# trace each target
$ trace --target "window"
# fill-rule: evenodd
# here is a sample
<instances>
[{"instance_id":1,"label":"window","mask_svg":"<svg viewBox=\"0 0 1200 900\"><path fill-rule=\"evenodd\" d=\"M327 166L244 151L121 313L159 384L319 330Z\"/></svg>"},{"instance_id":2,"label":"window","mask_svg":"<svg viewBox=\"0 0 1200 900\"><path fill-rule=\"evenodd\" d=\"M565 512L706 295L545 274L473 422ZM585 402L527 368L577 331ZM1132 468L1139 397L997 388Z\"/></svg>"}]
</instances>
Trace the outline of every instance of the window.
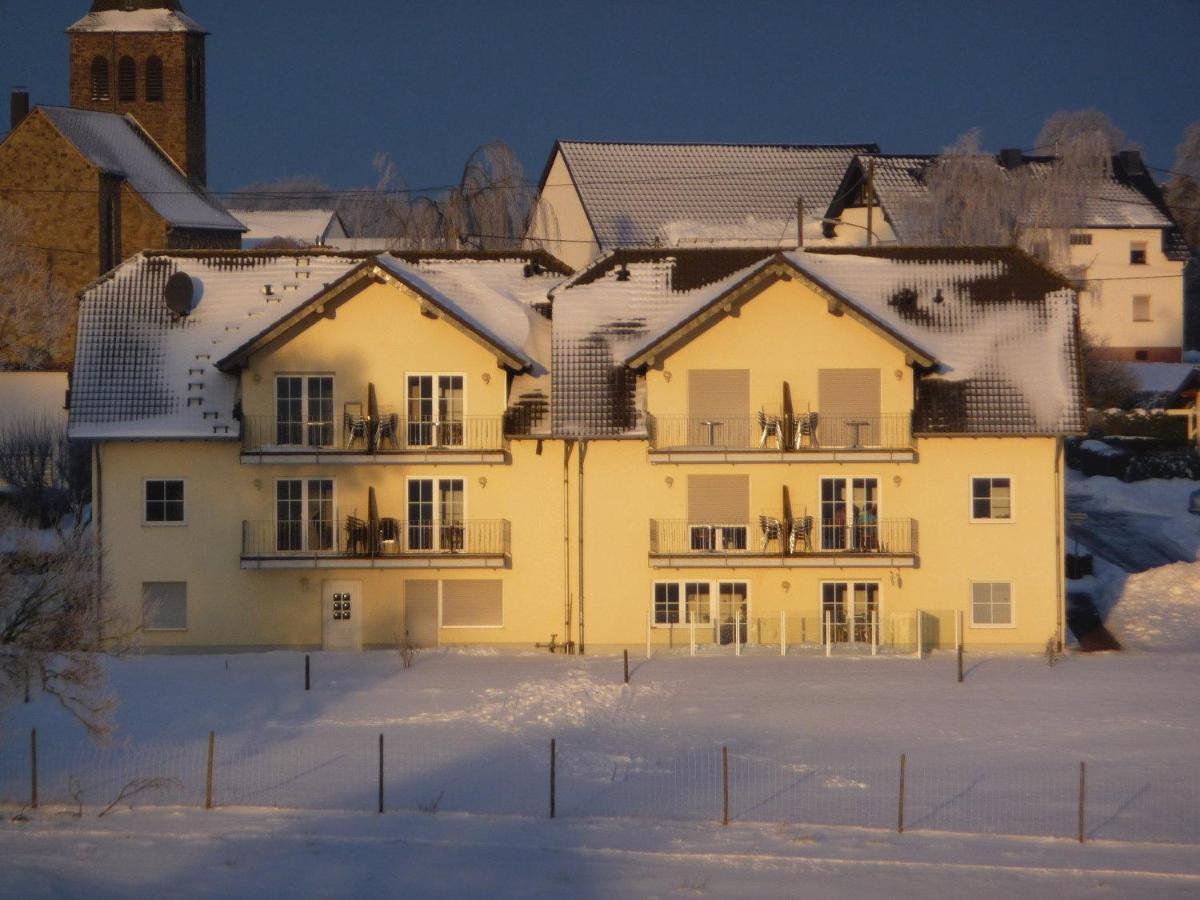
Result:
<instances>
[{"instance_id":1,"label":"window","mask_svg":"<svg viewBox=\"0 0 1200 900\"><path fill-rule=\"evenodd\" d=\"M1147 295L1137 295L1132 298L1132 317L1134 322L1148 322L1152 321L1151 312L1151 297Z\"/></svg>"},{"instance_id":2,"label":"window","mask_svg":"<svg viewBox=\"0 0 1200 900\"><path fill-rule=\"evenodd\" d=\"M829 638L830 642L871 643L876 614L879 606L879 582L828 582L821 585L822 618L820 624L823 642L826 617L829 624Z\"/></svg>"},{"instance_id":3,"label":"window","mask_svg":"<svg viewBox=\"0 0 1200 900\"><path fill-rule=\"evenodd\" d=\"M821 479L821 550L847 550L851 552L873 552L879 548L879 487L877 478Z\"/></svg>"},{"instance_id":4,"label":"window","mask_svg":"<svg viewBox=\"0 0 1200 900\"><path fill-rule=\"evenodd\" d=\"M1144 242L1132 242L1130 245L1130 264L1135 265L1143 265L1147 264L1147 244Z\"/></svg>"},{"instance_id":5,"label":"window","mask_svg":"<svg viewBox=\"0 0 1200 900\"><path fill-rule=\"evenodd\" d=\"M310 552L329 551L335 549L336 526L334 504L334 484L332 479L282 479L276 482L276 550L282 552Z\"/></svg>"},{"instance_id":6,"label":"window","mask_svg":"<svg viewBox=\"0 0 1200 900\"><path fill-rule=\"evenodd\" d=\"M145 67L145 99L149 102L162 102L164 98L164 80L163 63L160 57L152 56L147 59Z\"/></svg>"},{"instance_id":7,"label":"window","mask_svg":"<svg viewBox=\"0 0 1200 900\"><path fill-rule=\"evenodd\" d=\"M704 552L745 551L747 547L748 526L744 525L690 525L690 550Z\"/></svg>"},{"instance_id":8,"label":"window","mask_svg":"<svg viewBox=\"0 0 1200 900\"><path fill-rule=\"evenodd\" d=\"M142 584L143 602L143 627L149 631L181 631L187 629L187 582L147 582Z\"/></svg>"},{"instance_id":9,"label":"window","mask_svg":"<svg viewBox=\"0 0 1200 900\"><path fill-rule=\"evenodd\" d=\"M408 446L464 446L464 378L460 375L409 375L407 380L408 408Z\"/></svg>"},{"instance_id":10,"label":"window","mask_svg":"<svg viewBox=\"0 0 1200 900\"><path fill-rule=\"evenodd\" d=\"M1070 246L1088 246L1092 245L1092 235L1089 233L1071 233L1069 239Z\"/></svg>"},{"instance_id":11,"label":"window","mask_svg":"<svg viewBox=\"0 0 1200 900\"><path fill-rule=\"evenodd\" d=\"M333 376L307 376L289 375L276 377L276 443L281 446L328 447L334 445Z\"/></svg>"},{"instance_id":12,"label":"window","mask_svg":"<svg viewBox=\"0 0 1200 900\"><path fill-rule=\"evenodd\" d=\"M973 626L991 627L998 626L1013 626L1013 618L1011 582L978 582L972 584L972 601L971 622Z\"/></svg>"},{"instance_id":13,"label":"window","mask_svg":"<svg viewBox=\"0 0 1200 900\"><path fill-rule=\"evenodd\" d=\"M409 550L447 551L452 552L462 551L466 548L465 497L465 480L460 478L410 478L407 485L408 505L407 541Z\"/></svg>"},{"instance_id":14,"label":"window","mask_svg":"<svg viewBox=\"0 0 1200 900\"><path fill-rule=\"evenodd\" d=\"M972 487L972 506L971 519L976 520L1010 520L1012 516L1012 500L1011 479L1007 477L976 477L971 479Z\"/></svg>"},{"instance_id":15,"label":"window","mask_svg":"<svg viewBox=\"0 0 1200 900\"><path fill-rule=\"evenodd\" d=\"M91 67L91 101L107 101L111 99L111 93L109 63L106 58L97 56L93 59Z\"/></svg>"},{"instance_id":16,"label":"window","mask_svg":"<svg viewBox=\"0 0 1200 900\"><path fill-rule=\"evenodd\" d=\"M654 621L656 625L667 625L680 624L680 585L676 583L655 583L654 588Z\"/></svg>"},{"instance_id":17,"label":"window","mask_svg":"<svg viewBox=\"0 0 1200 900\"><path fill-rule=\"evenodd\" d=\"M497 579L485 579L446 580L441 582L441 626L447 628L494 628L503 626L502 607L502 582Z\"/></svg>"},{"instance_id":18,"label":"window","mask_svg":"<svg viewBox=\"0 0 1200 900\"><path fill-rule=\"evenodd\" d=\"M145 501L144 524L180 524L185 522L185 510L184 481L181 479L145 480Z\"/></svg>"},{"instance_id":19,"label":"window","mask_svg":"<svg viewBox=\"0 0 1200 900\"><path fill-rule=\"evenodd\" d=\"M118 61L118 77L117 82L118 100L123 103L135 102L137 98L137 80L136 63L131 57L125 56Z\"/></svg>"}]
</instances>

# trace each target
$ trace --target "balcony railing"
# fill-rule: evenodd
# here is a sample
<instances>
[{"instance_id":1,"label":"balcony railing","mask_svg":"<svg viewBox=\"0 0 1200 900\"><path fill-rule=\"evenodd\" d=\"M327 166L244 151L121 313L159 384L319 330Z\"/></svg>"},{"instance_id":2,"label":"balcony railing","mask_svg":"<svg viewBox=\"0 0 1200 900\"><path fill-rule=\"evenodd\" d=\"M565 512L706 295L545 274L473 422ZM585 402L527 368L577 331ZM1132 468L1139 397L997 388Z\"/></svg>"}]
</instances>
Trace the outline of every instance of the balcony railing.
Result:
<instances>
[{"instance_id":1,"label":"balcony railing","mask_svg":"<svg viewBox=\"0 0 1200 900\"><path fill-rule=\"evenodd\" d=\"M296 521L265 520L243 522L242 555L243 559L317 559L380 560L422 557L509 557L511 549L510 523L506 520L469 520L449 522L411 521L383 517L373 524L354 516L338 520Z\"/></svg>"},{"instance_id":2,"label":"balcony railing","mask_svg":"<svg viewBox=\"0 0 1200 900\"><path fill-rule=\"evenodd\" d=\"M771 516L762 516L751 522L696 523L683 520L652 520L650 524L650 555L655 556L745 557L884 556L914 556L917 552L917 522L908 518L884 519L847 526L831 522L813 521L811 517L788 520Z\"/></svg>"},{"instance_id":3,"label":"balcony railing","mask_svg":"<svg viewBox=\"0 0 1200 900\"><path fill-rule=\"evenodd\" d=\"M273 416L244 416L242 425L243 451L250 453L409 453L419 451L499 451L505 448L504 416L469 416L447 421L409 419L397 413L383 412L373 419L367 416L346 414L334 421L296 421L279 419Z\"/></svg>"},{"instance_id":4,"label":"balcony railing","mask_svg":"<svg viewBox=\"0 0 1200 900\"><path fill-rule=\"evenodd\" d=\"M826 450L865 450L908 449L912 447L911 415L906 413L874 416L830 415L807 413L789 417L761 413L738 417L723 417L710 419L688 416L648 416L648 423L652 450L755 450L802 453Z\"/></svg>"}]
</instances>

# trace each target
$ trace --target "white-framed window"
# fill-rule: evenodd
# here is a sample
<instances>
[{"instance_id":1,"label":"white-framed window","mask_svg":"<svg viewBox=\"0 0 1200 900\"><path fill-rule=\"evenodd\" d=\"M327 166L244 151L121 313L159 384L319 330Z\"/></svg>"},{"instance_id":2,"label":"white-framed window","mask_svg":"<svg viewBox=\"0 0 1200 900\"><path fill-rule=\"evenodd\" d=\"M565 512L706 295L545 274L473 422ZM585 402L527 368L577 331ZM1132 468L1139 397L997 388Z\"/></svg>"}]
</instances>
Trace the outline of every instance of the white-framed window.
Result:
<instances>
[{"instance_id":1,"label":"white-framed window","mask_svg":"<svg viewBox=\"0 0 1200 900\"><path fill-rule=\"evenodd\" d=\"M465 376L461 374L431 374L409 373L407 377L407 444L416 447L455 447L464 445Z\"/></svg>"},{"instance_id":2,"label":"white-framed window","mask_svg":"<svg viewBox=\"0 0 1200 900\"><path fill-rule=\"evenodd\" d=\"M1147 243L1143 241L1139 242L1130 242L1130 258L1129 260L1131 265L1143 265L1147 264Z\"/></svg>"},{"instance_id":3,"label":"white-framed window","mask_svg":"<svg viewBox=\"0 0 1200 900\"><path fill-rule=\"evenodd\" d=\"M1152 322L1151 307L1151 297L1148 295L1135 295L1132 299L1132 320L1135 322Z\"/></svg>"},{"instance_id":4,"label":"white-framed window","mask_svg":"<svg viewBox=\"0 0 1200 900\"><path fill-rule=\"evenodd\" d=\"M820 548L824 551L872 552L879 549L879 518L880 500L879 479L875 477L823 478L820 483L821 497Z\"/></svg>"},{"instance_id":5,"label":"white-framed window","mask_svg":"<svg viewBox=\"0 0 1200 900\"><path fill-rule=\"evenodd\" d=\"M284 446L329 447L334 445L334 379L332 375L281 374L276 376L276 445Z\"/></svg>"},{"instance_id":6,"label":"white-framed window","mask_svg":"<svg viewBox=\"0 0 1200 900\"><path fill-rule=\"evenodd\" d=\"M317 552L334 550L337 546L338 524L336 520L335 487L333 479L317 478L297 478L276 480L276 550L280 552Z\"/></svg>"},{"instance_id":7,"label":"white-framed window","mask_svg":"<svg viewBox=\"0 0 1200 900\"><path fill-rule=\"evenodd\" d=\"M148 631L186 631L188 627L187 608L187 582L144 582L142 586L143 608L143 627Z\"/></svg>"},{"instance_id":8,"label":"white-framed window","mask_svg":"<svg viewBox=\"0 0 1200 900\"><path fill-rule=\"evenodd\" d=\"M821 582L821 615L820 626L823 635L827 615L829 623L831 643L871 643L873 623L880 608L880 583L864 581L850 582Z\"/></svg>"},{"instance_id":9,"label":"white-framed window","mask_svg":"<svg viewBox=\"0 0 1200 900\"><path fill-rule=\"evenodd\" d=\"M186 523L185 511L185 480L180 478L148 479L144 481L144 513L143 524L148 525L182 525Z\"/></svg>"},{"instance_id":10,"label":"white-framed window","mask_svg":"<svg viewBox=\"0 0 1200 900\"><path fill-rule=\"evenodd\" d=\"M1015 623L1011 582L971 582L971 624L975 627L1012 627Z\"/></svg>"},{"instance_id":11,"label":"white-framed window","mask_svg":"<svg viewBox=\"0 0 1200 900\"><path fill-rule=\"evenodd\" d=\"M412 477L407 480L407 517L406 536L407 546L410 551L460 552L465 550L467 541L465 507L465 477L422 478Z\"/></svg>"},{"instance_id":12,"label":"white-framed window","mask_svg":"<svg viewBox=\"0 0 1200 900\"><path fill-rule=\"evenodd\" d=\"M748 632L750 593L749 582L728 580L724 581L655 581L652 587L653 619L656 627L690 627L692 623L710 630L712 639L725 643L732 643L736 623L741 625L740 642L745 643Z\"/></svg>"},{"instance_id":13,"label":"white-framed window","mask_svg":"<svg viewBox=\"0 0 1200 900\"><path fill-rule=\"evenodd\" d=\"M1013 500L1012 479L1008 476L972 476L971 481L971 521L1013 521Z\"/></svg>"}]
</instances>

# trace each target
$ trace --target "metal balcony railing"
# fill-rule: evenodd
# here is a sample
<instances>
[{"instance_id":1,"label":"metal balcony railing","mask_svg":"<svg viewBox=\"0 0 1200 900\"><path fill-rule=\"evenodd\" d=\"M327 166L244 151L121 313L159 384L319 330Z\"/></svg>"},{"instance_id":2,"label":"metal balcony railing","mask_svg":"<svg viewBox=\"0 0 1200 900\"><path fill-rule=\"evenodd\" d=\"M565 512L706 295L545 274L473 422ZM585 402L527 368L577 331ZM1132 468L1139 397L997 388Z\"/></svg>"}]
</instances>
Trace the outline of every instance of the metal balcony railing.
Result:
<instances>
[{"instance_id":1,"label":"metal balcony railing","mask_svg":"<svg viewBox=\"0 0 1200 900\"><path fill-rule=\"evenodd\" d=\"M698 450L763 450L793 452L854 449L908 449L913 446L911 415L906 413L871 416L830 415L807 413L789 417L758 413L744 416L708 419L689 416L647 416L651 447L657 450L677 449Z\"/></svg>"},{"instance_id":2,"label":"metal balcony railing","mask_svg":"<svg viewBox=\"0 0 1200 900\"><path fill-rule=\"evenodd\" d=\"M504 416L467 416L444 421L412 419L385 410L373 418L365 415L346 413L339 419L330 421L297 421L280 419L273 416L244 416L242 424L243 451L255 453L338 452L382 453L445 450L502 450L505 446Z\"/></svg>"},{"instance_id":3,"label":"metal balcony railing","mask_svg":"<svg viewBox=\"0 0 1200 900\"><path fill-rule=\"evenodd\" d=\"M698 523L681 520L651 520L650 525L650 554L657 556L738 556L913 555L917 553L917 522L907 518L885 519L850 526L813 520L809 517L787 521L777 516L762 516L751 522Z\"/></svg>"},{"instance_id":4,"label":"metal balcony railing","mask_svg":"<svg viewBox=\"0 0 1200 900\"><path fill-rule=\"evenodd\" d=\"M329 558L366 559L447 555L509 556L511 551L511 528L508 520L469 520L449 522L407 521L385 517L371 523L353 515L340 520L294 521L268 520L243 521L242 556L250 559Z\"/></svg>"}]
</instances>

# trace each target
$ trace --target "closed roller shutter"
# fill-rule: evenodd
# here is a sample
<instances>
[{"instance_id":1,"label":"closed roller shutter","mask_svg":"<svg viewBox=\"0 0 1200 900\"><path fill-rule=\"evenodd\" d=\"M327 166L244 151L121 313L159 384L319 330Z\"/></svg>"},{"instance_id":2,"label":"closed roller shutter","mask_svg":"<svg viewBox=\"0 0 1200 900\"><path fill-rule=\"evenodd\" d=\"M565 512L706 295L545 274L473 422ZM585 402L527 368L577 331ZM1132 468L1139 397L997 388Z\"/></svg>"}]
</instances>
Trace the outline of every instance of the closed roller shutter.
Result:
<instances>
[{"instance_id":1,"label":"closed roller shutter","mask_svg":"<svg viewBox=\"0 0 1200 900\"><path fill-rule=\"evenodd\" d=\"M693 523L732 524L749 522L749 477L745 475L688 475L688 520Z\"/></svg>"},{"instance_id":2,"label":"closed roller shutter","mask_svg":"<svg viewBox=\"0 0 1200 900\"><path fill-rule=\"evenodd\" d=\"M148 630L186 630L188 626L187 605L187 582L153 582L143 583L144 627Z\"/></svg>"},{"instance_id":3,"label":"closed roller shutter","mask_svg":"<svg viewBox=\"0 0 1200 900\"><path fill-rule=\"evenodd\" d=\"M703 422L720 422L712 431L712 442L718 446L749 446L751 429L750 412L750 370L688 370L689 432L688 445L708 445L710 438L710 429Z\"/></svg>"},{"instance_id":4,"label":"closed roller shutter","mask_svg":"<svg viewBox=\"0 0 1200 900\"><path fill-rule=\"evenodd\" d=\"M818 435L821 446L852 446L857 431L859 443L868 446L878 446L881 429L881 374L879 369L821 369L818 373L818 408L819 412ZM855 427L850 426L850 422L866 423Z\"/></svg>"},{"instance_id":5,"label":"closed roller shutter","mask_svg":"<svg viewBox=\"0 0 1200 900\"><path fill-rule=\"evenodd\" d=\"M442 581L442 627L498 627L502 625L502 581L495 579Z\"/></svg>"},{"instance_id":6,"label":"closed roller shutter","mask_svg":"<svg viewBox=\"0 0 1200 900\"><path fill-rule=\"evenodd\" d=\"M436 647L438 642L438 582L434 580L406 580L405 585L405 610L406 636L409 643L418 647Z\"/></svg>"}]
</instances>

